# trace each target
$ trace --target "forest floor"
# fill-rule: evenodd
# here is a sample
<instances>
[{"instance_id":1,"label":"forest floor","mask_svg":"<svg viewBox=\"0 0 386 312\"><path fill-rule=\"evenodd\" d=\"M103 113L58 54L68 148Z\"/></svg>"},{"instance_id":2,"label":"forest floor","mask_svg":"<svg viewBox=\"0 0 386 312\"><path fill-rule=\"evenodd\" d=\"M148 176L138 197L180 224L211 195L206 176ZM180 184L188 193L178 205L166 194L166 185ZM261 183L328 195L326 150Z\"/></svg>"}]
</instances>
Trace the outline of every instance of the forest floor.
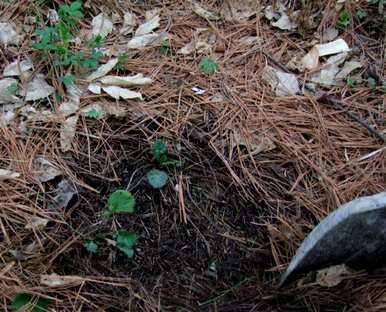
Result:
<instances>
[{"instance_id":1,"label":"forest floor","mask_svg":"<svg viewBox=\"0 0 386 312\"><path fill-rule=\"evenodd\" d=\"M386 161L385 137L386 133L386 22L383 1L288 1L284 4L267 1L148 1L90 0L82 2L33 0L10 1L2 0L0 8L0 310L10 311L29 306L34 311L139 311L386 311L386 269L359 272L347 277L334 287L327 287L310 274L283 288L278 288L278 281L301 242L317 223L340 205L359 196L385 191ZM135 211L113 213L111 194L124 189L135 201ZM315 45L331 43L335 52L314 56ZM118 233L135 233L137 240L120 242ZM154 169L156 182L149 183L149 172ZM314 64L305 64L305 55L310 56Z\"/></svg>"}]
</instances>

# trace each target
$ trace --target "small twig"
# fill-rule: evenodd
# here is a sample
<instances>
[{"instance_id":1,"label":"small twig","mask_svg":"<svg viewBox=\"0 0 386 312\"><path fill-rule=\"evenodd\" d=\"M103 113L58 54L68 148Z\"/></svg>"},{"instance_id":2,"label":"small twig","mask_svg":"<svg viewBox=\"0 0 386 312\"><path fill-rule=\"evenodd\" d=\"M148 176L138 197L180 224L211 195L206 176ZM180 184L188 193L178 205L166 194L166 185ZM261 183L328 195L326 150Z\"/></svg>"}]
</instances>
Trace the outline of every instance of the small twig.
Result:
<instances>
[{"instance_id":1,"label":"small twig","mask_svg":"<svg viewBox=\"0 0 386 312\"><path fill-rule=\"evenodd\" d=\"M354 113L352 112L347 109L342 101L326 94L323 94L317 98L319 101L331 103L336 107L341 110L350 118L357 122L362 126L368 130L372 135L386 143L386 137L385 137L368 124L362 119Z\"/></svg>"}]
</instances>

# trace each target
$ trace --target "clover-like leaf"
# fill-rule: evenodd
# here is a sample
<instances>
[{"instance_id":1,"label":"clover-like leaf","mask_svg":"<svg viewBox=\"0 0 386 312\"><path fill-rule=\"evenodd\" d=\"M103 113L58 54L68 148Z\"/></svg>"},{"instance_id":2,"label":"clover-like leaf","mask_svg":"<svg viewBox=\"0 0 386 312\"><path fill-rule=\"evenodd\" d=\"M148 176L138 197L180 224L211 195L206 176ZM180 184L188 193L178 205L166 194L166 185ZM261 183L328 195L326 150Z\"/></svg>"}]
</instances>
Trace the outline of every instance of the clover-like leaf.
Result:
<instances>
[{"instance_id":1,"label":"clover-like leaf","mask_svg":"<svg viewBox=\"0 0 386 312\"><path fill-rule=\"evenodd\" d=\"M87 241L84 245L85 249L91 253L97 253L98 249L98 245L93 241Z\"/></svg>"},{"instance_id":2,"label":"clover-like leaf","mask_svg":"<svg viewBox=\"0 0 386 312\"><path fill-rule=\"evenodd\" d=\"M211 75L215 74L219 69L219 66L215 61L208 57L204 57L201 61L199 66L201 70L204 74Z\"/></svg>"},{"instance_id":3,"label":"clover-like leaf","mask_svg":"<svg viewBox=\"0 0 386 312\"><path fill-rule=\"evenodd\" d=\"M108 200L108 207L109 213L120 213L124 212L129 213L134 213L135 209L134 210L135 204L135 199L133 195L129 192L124 190L118 190L113 193L110 196Z\"/></svg>"},{"instance_id":4,"label":"clover-like leaf","mask_svg":"<svg viewBox=\"0 0 386 312\"><path fill-rule=\"evenodd\" d=\"M134 251L133 247L134 247L137 241L137 235L124 229L119 229L121 230L116 231L115 236L116 243L116 247L124 253L127 257L132 258L134 255Z\"/></svg>"},{"instance_id":5,"label":"clover-like leaf","mask_svg":"<svg viewBox=\"0 0 386 312\"><path fill-rule=\"evenodd\" d=\"M168 178L168 174L165 172L157 169L153 169L147 174L147 178L150 185L155 189L159 189L163 187L167 184Z\"/></svg>"}]
</instances>

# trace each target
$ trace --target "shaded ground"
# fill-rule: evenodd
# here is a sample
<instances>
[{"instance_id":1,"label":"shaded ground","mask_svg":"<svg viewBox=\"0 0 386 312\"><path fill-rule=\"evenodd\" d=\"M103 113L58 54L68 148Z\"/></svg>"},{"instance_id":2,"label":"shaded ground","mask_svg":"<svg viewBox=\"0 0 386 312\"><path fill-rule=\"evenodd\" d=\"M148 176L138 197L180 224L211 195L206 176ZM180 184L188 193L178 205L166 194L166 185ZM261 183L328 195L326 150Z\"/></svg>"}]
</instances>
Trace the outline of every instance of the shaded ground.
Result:
<instances>
[{"instance_id":1,"label":"shaded ground","mask_svg":"<svg viewBox=\"0 0 386 312\"><path fill-rule=\"evenodd\" d=\"M0 183L0 260L1 304L5 312L14 293L27 292L57 298L50 307L59 311L383 311L385 306L386 271L360 272L331 289L318 286L313 275L284 289L277 289L278 279L298 246L319 220L342 203L360 196L385 190L386 160L383 142L345 114L346 109L352 111L381 134L386 132L385 97L379 85L375 90L367 85L367 77L377 75L380 81L385 77L385 34L380 14L361 22L354 18L351 25L339 33L354 48L352 53L364 59L365 66L359 70L361 79L355 87L337 86L320 89L329 96L343 100L345 109L320 101L316 95L301 95L278 98L260 78L264 65L283 66L299 51L308 51L315 34L336 23L338 16L333 1L326 1L324 18L318 14L317 27L288 33L277 30L257 14L240 23L208 22L193 14L185 3L176 1L157 3L130 2L118 5L108 0L104 9L121 13L129 9L139 14L155 6L162 8L161 29L169 25L172 56L162 55L159 45L131 53L126 68L128 73L140 72L153 77L156 82L143 89L144 101L121 101L132 114L120 119L91 120L81 117L71 152L60 152L58 124L33 122L27 135L21 134L17 127L5 127L0 130L0 168L12 167L23 174L20 179ZM48 209L54 190L62 177L46 183L39 183L33 175L32 160L38 154L46 155L65 172L64 176L76 184L80 192L65 210L55 211ZM203 54L180 56L175 52L191 40L193 30L204 25L212 27L217 37L216 43L207 54L218 60L220 71L209 77L201 73L198 66ZM161 190L152 190L145 178L147 171L156 166L150 152L151 145L157 137L167 142L173 158L185 162L181 168L168 168L170 183ZM109 194L122 187L131 191L137 199L137 213L129 216L120 215L108 220L103 215ZM130 261L106 241L117 228L125 228L139 235L135 258ZM40 283L40 275L53 273L81 277L80 282L62 287L46 287ZM22 250L34 240L37 246L30 258L19 261L10 255L9 250ZM25 226L33 215L48 217L50 221L44 229L26 230ZM21 21L23 13L16 4L0 5L4 16ZM263 43L259 49L241 45L237 40L246 35L262 37ZM252 155L248 145L254 144L256 133L272 146ZM87 1L86 25L102 7L102 1ZM109 97L89 95L81 99L82 106L97 101L114 104ZM82 244L90 238L99 243L98 254L88 253ZM363 0L356 4L347 4L347 9L353 12L360 8L377 11ZM10 62L21 52L15 47L2 52L2 58ZM244 134L249 142L246 146L233 144L235 130ZM200 97L190 90L196 85L205 88L208 92ZM202 4L219 11L222 3L211 1ZM322 4L309 7L310 12L319 12ZM120 40L113 35L107 44L114 45ZM299 73L300 82L307 82L310 77ZM23 54L35 54L25 46ZM374 150L379 153L362 159Z\"/></svg>"}]
</instances>

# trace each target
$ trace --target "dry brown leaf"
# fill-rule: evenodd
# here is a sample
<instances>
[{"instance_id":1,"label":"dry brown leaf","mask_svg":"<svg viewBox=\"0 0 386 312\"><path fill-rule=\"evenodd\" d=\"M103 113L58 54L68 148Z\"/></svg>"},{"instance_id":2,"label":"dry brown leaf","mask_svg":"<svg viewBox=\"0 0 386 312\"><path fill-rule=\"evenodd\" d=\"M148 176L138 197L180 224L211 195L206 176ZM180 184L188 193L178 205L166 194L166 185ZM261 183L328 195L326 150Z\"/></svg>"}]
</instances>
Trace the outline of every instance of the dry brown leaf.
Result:
<instances>
[{"instance_id":1,"label":"dry brown leaf","mask_svg":"<svg viewBox=\"0 0 386 312\"><path fill-rule=\"evenodd\" d=\"M37 100L46 98L51 95L55 92L55 89L47 83L43 75L39 74L33 78L33 80L28 83L27 84L25 88L25 101L35 101Z\"/></svg>"},{"instance_id":2,"label":"dry brown leaf","mask_svg":"<svg viewBox=\"0 0 386 312\"><path fill-rule=\"evenodd\" d=\"M143 74L140 73L133 76L124 76L126 77L118 76L107 76L103 77L99 80L102 84L110 86L119 86L124 87L140 85L148 85L152 83L152 79L148 77L144 77Z\"/></svg>"},{"instance_id":3,"label":"dry brown leaf","mask_svg":"<svg viewBox=\"0 0 386 312\"><path fill-rule=\"evenodd\" d=\"M294 95L300 91L298 80L294 74L286 73L278 70L268 65L264 69L262 77L266 82L270 84L272 89L277 96L287 96Z\"/></svg>"},{"instance_id":4,"label":"dry brown leaf","mask_svg":"<svg viewBox=\"0 0 386 312\"><path fill-rule=\"evenodd\" d=\"M13 62L6 66L3 72L3 76L6 77L19 76L24 72L29 71L27 70L33 69L33 62L32 64L31 60L28 59L20 62L17 60Z\"/></svg>"},{"instance_id":5,"label":"dry brown leaf","mask_svg":"<svg viewBox=\"0 0 386 312\"><path fill-rule=\"evenodd\" d=\"M72 143L75 136L77 121L78 123L78 115L76 115L66 119L61 125L60 134L60 138L61 148L63 152L69 151L72 147Z\"/></svg>"},{"instance_id":6,"label":"dry brown leaf","mask_svg":"<svg viewBox=\"0 0 386 312\"><path fill-rule=\"evenodd\" d=\"M102 87L102 90L115 99L119 100L120 98L127 99L133 99L137 98L142 100L142 95L141 93L129 90L128 89L115 86L104 86L106 87Z\"/></svg>"},{"instance_id":7,"label":"dry brown leaf","mask_svg":"<svg viewBox=\"0 0 386 312\"><path fill-rule=\"evenodd\" d=\"M165 33L159 33L161 34L153 33L149 33L151 34L140 35L142 36L137 36L133 38L128 42L127 47L129 49L142 49L152 44L154 44L168 37L169 36Z\"/></svg>"},{"instance_id":8,"label":"dry brown leaf","mask_svg":"<svg viewBox=\"0 0 386 312\"><path fill-rule=\"evenodd\" d=\"M239 22L248 20L250 17L256 14L256 1L252 0L239 0L237 1L224 1L222 7L221 14L227 22Z\"/></svg>"},{"instance_id":9,"label":"dry brown leaf","mask_svg":"<svg viewBox=\"0 0 386 312\"><path fill-rule=\"evenodd\" d=\"M317 271L316 282L318 284L321 286L326 287L332 287L336 286L342 282L345 278L351 274L346 265L343 264L339 265L332 266L328 268Z\"/></svg>"},{"instance_id":10,"label":"dry brown leaf","mask_svg":"<svg viewBox=\"0 0 386 312\"><path fill-rule=\"evenodd\" d=\"M20 177L20 173L15 172L11 170L5 169L0 169L0 181L2 181L10 179L15 179L19 177Z\"/></svg>"},{"instance_id":11,"label":"dry brown leaf","mask_svg":"<svg viewBox=\"0 0 386 312\"><path fill-rule=\"evenodd\" d=\"M103 13L101 13L93 18L92 23L92 27L91 36L95 37L99 35L103 38L104 38L113 31L113 25L112 21L108 18L108 16Z\"/></svg>"},{"instance_id":12,"label":"dry brown leaf","mask_svg":"<svg viewBox=\"0 0 386 312\"><path fill-rule=\"evenodd\" d=\"M199 28L195 30L195 31L191 42L190 42L176 52L180 54L187 55L191 54L194 52L199 53L203 53L211 49L216 42L216 36L213 31L212 31L207 28Z\"/></svg>"},{"instance_id":13,"label":"dry brown leaf","mask_svg":"<svg viewBox=\"0 0 386 312\"><path fill-rule=\"evenodd\" d=\"M0 23L0 44L6 45L10 44L12 45L16 45L20 44L22 37L22 36L18 34L13 25L9 23Z\"/></svg>"},{"instance_id":14,"label":"dry brown leaf","mask_svg":"<svg viewBox=\"0 0 386 312\"><path fill-rule=\"evenodd\" d=\"M219 15L208 10L203 8L200 4L193 0L187 0L191 3L192 9L195 13L201 17L205 18L204 19L216 21L221 19Z\"/></svg>"},{"instance_id":15,"label":"dry brown leaf","mask_svg":"<svg viewBox=\"0 0 386 312\"><path fill-rule=\"evenodd\" d=\"M62 174L62 171L56 167L49 161L43 156L37 156L34 161L34 164L35 176L37 176L38 180L42 182L47 182Z\"/></svg>"},{"instance_id":16,"label":"dry brown leaf","mask_svg":"<svg viewBox=\"0 0 386 312\"><path fill-rule=\"evenodd\" d=\"M47 225L50 220L36 216L32 216L34 217L31 217L30 221L26 224L25 229L34 229L43 228Z\"/></svg>"},{"instance_id":17,"label":"dry brown leaf","mask_svg":"<svg viewBox=\"0 0 386 312\"><path fill-rule=\"evenodd\" d=\"M106 64L102 65L95 71L89 75L86 79L88 81L92 81L102 77L106 75L116 66L118 62L118 58L114 58L114 59L109 60Z\"/></svg>"},{"instance_id":18,"label":"dry brown leaf","mask_svg":"<svg viewBox=\"0 0 386 312\"><path fill-rule=\"evenodd\" d=\"M160 17L157 15L139 26L135 33L135 35L136 37L151 33L152 33L152 31L160 26Z\"/></svg>"},{"instance_id":19,"label":"dry brown leaf","mask_svg":"<svg viewBox=\"0 0 386 312\"><path fill-rule=\"evenodd\" d=\"M50 287L56 287L63 286L76 285L82 282L84 279L78 276L72 276L66 275L68 276L62 276L55 273L50 273L52 274L45 274L41 275L40 279L40 283L43 285Z\"/></svg>"},{"instance_id":20,"label":"dry brown leaf","mask_svg":"<svg viewBox=\"0 0 386 312\"><path fill-rule=\"evenodd\" d=\"M137 21L135 15L130 12L126 12L123 17L124 19L122 28L120 29L120 33L124 35L125 35L129 34L133 32L136 25L137 25Z\"/></svg>"}]
</instances>

